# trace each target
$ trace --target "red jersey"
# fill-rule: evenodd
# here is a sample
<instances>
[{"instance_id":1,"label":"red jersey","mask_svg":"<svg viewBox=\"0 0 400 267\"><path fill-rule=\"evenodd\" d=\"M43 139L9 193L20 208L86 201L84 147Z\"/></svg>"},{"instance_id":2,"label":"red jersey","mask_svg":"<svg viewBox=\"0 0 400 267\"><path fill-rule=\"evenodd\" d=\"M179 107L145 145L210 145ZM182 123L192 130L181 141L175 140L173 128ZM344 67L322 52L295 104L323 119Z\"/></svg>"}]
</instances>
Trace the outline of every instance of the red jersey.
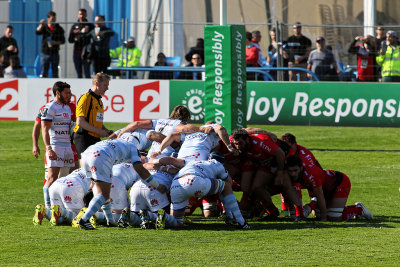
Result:
<instances>
[{"instance_id":1,"label":"red jersey","mask_svg":"<svg viewBox=\"0 0 400 267\"><path fill-rule=\"evenodd\" d=\"M251 140L249 149L242 155L240 156L246 158L244 159L257 160L264 160L274 155L275 151L279 148L278 144L272 141L272 140L268 135L258 134L250 134L250 136ZM233 136L230 136L230 141L232 145L233 143Z\"/></svg>"},{"instance_id":2,"label":"red jersey","mask_svg":"<svg viewBox=\"0 0 400 267\"><path fill-rule=\"evenodd\" d=\"M323 175L318 174L316 175L312 171L308 171L304 169L302 177L300 181L301 185L302 185L306 188L311 191L316 188L322 187L325 196L329 196L333 194L338 186L342 183L343 178L344 174L331 170L323 170Z\"/></svg>"},{"instance_id":3,"label":"red jersey","mask_svg":"<svg viewBox=\"0 0 400 267\"><path fill-rule=\"evenodd\" d=\"M75 121L76 119L76 107L74 103L70 102L66 104L70 107L71 111L71 121ZM43 108L47 105L46 104L42 106L39 111L35 119L37 122L41 122L42 112Z\"/></svg>"},{"instance_id":4,"label":"red jersey","mask_svg":"<svg viewBox=\"0 0 400 267\"><path fill-rule=\"evenodd\" d=\"M358 79L362 81L373 81L375 77L374 72L374 60L373 55L370 51L365 48L363 44L359 44L358 46L357 59L357 65Z\"/></svg>"},{"instance_id":5,"label":"red jersey","mask_svg":"<svg viewBox=\"0 0 400 267\"><path fill-rule=\"evenodd\" d=\"M246 65L248 66L259 67L258 61L259 57L260 50L257 46L252 43L250 45L246 46Z\"/></svg>"}]
</instances>

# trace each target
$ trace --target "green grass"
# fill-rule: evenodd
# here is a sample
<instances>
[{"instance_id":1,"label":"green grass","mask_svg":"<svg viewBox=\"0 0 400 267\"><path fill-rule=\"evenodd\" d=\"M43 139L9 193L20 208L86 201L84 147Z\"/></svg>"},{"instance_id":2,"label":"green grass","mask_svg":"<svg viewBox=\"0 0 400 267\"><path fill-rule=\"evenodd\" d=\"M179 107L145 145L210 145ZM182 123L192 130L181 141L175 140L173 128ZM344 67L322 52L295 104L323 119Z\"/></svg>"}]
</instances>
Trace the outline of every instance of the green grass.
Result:
<instances>
[{"instance_id":1,"label":"green grass","mask_svg":"<svg viewBox=\"0 0 400 267\"><path fill-rule=\"evenodd\" d=\"M10 122L0 121L0 171L1 175L0 208L0 266L35 265L60 265L64 266L83 265L92 266L115 265L150 266L154 265L189 266L289 266L293 265L354 266L398 265L400 246L399 175L400 175L398 129L392 128L364 128L273 126L263 127L279 135L287 131L296 135L299 143L311 149L324 168L343 171L351 178L352 188L348 203L362 201L375 217L374 221L359 220L339 223L308 221L297 223L283 220L278 222L263 222L249 221L254 230L246 231L233 230L220 221L212 219L203 219L199 214L192 216L193 224L183 229L162 231L133 229L100 228L96 231L85 231L66 226L50 227L45 221L42 226L34 227L31 222L35 205L42 202L43 156L36 160L31 154L31 136L32 122ZM124 124L108 124L115 130ZM274 196L274 201L279 205L279 198Z\"/></svg>"}]
</instances>

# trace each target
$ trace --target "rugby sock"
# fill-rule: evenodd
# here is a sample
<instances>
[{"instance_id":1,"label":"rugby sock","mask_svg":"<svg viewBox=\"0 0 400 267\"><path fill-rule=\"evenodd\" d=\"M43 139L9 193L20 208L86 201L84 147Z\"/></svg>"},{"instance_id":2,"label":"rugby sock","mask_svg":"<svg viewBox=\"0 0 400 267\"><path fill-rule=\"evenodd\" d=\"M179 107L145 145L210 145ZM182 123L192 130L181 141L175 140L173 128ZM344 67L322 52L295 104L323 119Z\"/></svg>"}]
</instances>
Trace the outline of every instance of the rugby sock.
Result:
<instances>
[{"instance_id":1,"label":"rugby sock","mask_svg":"<svg viewBox=\"0 0 400 267\"><path fill-rule=\"evenodd\" d=\"M149 216L149 220L154 221L158 220L157 219L158 214L156 213L150 212L149 210L148 214Z\"/></svg>"},{"instance_id":2,"label":"rugby sock","mask_svg":"<svg viewBox=\"0 0 400 267\"><path fill-rule=\"evenodd\" d=\"M173 216L169 214L165 213L165 225L169 227L176 227L178 226L178 222L176 218ZM183 218L182 221L183 223Z\"/></svg>"},{"instance_id":3,"label":"rugby sock","mask_svg":"<svg viewBox=\"0 0 400 267\"><path fill-rule=\"evenodd\" d=\"M184 222L184 216L180 217L173 217L175 218L177 222L177 226L182 226Z\"/></svg>"},{"instance_id":4,"label":"rugby sock","mask_svg":"<svg viewBox=\"0 0 400 267\"><path fill-rule=\"evenodd\" d=\"M304 217L303 208L302 206L294 206L296 217Z\"/></svg>"},{"instance_id":5,"label":"rugby sock","mask_svg":"<svg viewBox=\"0 0 400 267\"><path fill-rule=\"evenodd\" d=\"M50 208L46 207L45 208L45 218L49 220L50 221L52 213L51 212Z\"/></svg>"},{"instance_id":6,"label":"rugby sock","mask_svg":"<svg viewBox=\"0 0 400 267\"><path fill-rule=\"evenodd\" d=\"M280 194L281 198L282 208L282 210L287 211L289 210L289 208L286 202L285 201L285 200L282 194Z\"/></svg>"},{"instance_id":7,"label":"rugby sock","mask_svg":"<svg viewBox=\"0 0 400 267\"><path fill-rule=\"evenodd\" d=\"M115 222L119 222L117 221L121 218L121 214L117 213L113 213L113 217Z\"/></svg>"},{"instance_id":8,"label":"rugby sock","mask_svg":"<svg viewBox=\"0 0 400 267\"><path fill-rule=\"evenodd\" d=\"M82 217L81 219L84 221L88 221L100 208L105 202L106 200L103 195L99 194L98 194L94 196L90 202L88 207L85 213Z\"/></svg>"},{"instance_id":9,"label":"rugby sock","mask_svg":"<svg viewBox=\"0 0 400 267\"><path fill-rule=\"evenodd\" d=\"M49 193L49 188L45 187L43 187L43 191L44 197L45 207L49 209L51 208L50 198Z\"/></svg>"},{"instance_id":10,"label":"rugby sock","mask_svg":"<svg viewBox=\"0 0 400 267\"><path fill-rule=\"evenodd\" d=\"M226 216L227 218L234 219L233 216L232 212L228 208L223 205L224 200L224 196L223 198L222 194L219 194L219 198L221 202L223 208Z\"/></svg>"},{"instance_id":11,"label":"rugby sock","mask_svg":"<svg viewBox=\"0 0 400 267\"><path fill-rule=\"evenodd\" d=\"M97 212L96 213L96 223L98 224L102 224L106 223L106 219L104 213L100 211L99 211Z\"/></svg>"},{"instance_id":12,"label":"rugby sock","mask_svg":"<svg viewBox=\"0 0 400 267\"><path fill-rule=\"evenodd\" d=\"M362 213L362 208L360 207L355 206L357 205L353 205L351 206L345 206L342 213L342 220L346 220L346 221L357 215L361 215Z\"/></svg>"},{"instance_id":13,"label":"rugby sock","mask_svg":"<svg viewBox=\"0 0 400 267\"><path fill-rule=\"evenodd\" d=\"M62 215L66 222L71 223L72 223L72 220L76 217L77 213L78 212L76 212L66 209L59 207L61 208L60 210Z\"/></svg>"},{"instance_id":14,"label":"rugby sock","mask_svg":"<svg viewBox=\"0 0 400 267\"><path fill-rule=\"evenodd\" d=\"M112 213L112 209L111 202L110 203L109 200L101 207L106 218L108 225L115 224L115 221Z\"/></svg>"},{"instance_id":15,"label":"rugby sock","mask_svg":"<svg viewBox=\"0 0 400 267\"><path fill-rule=\"evenodd\" d=\"M227 210L230 210L238 223L241 225L242 225L246 222L245 221L240 211L239 207L237 203L237 200L234 194L232 193L225 196L224 195L223 203Z\"/></svg>"},{"instance_id":16,"label":"rugby sock","mask_svg":"<svg viewBox=\"0 0 400 267\"><path fill-rule=\"evenodd\" d=\"M139 226L141 221L140 216L136 213L134 212L130 212L130 216L129 221L130 226Z\"/></svg>"}]
</instances>

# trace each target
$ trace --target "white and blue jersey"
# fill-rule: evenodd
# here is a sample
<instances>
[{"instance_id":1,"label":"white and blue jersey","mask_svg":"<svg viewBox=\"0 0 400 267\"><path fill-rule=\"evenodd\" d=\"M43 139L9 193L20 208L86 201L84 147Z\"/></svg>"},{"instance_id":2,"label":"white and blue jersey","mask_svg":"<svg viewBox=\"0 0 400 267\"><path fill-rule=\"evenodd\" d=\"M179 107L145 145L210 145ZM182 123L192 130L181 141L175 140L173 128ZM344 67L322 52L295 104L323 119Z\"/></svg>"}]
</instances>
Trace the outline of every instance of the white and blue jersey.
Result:
<instances>
[{"instance_id":1,"label":"white and blue jersey","mask_svg":"<svg viewBox=\"0 0 400 267\"><path fill-rule=\"evenodd\" d=\"M127 190L137 181L141 179L140 177L135 170L132 164L130 163L122 163L113 166L112 174L113 176L113 182L115 178L121 180Z\"/></svg>"},{"instance_id":2,"label":"white and blue jersey","mask_svg":"<svg viewBox=\"0 0 400 267\"><path fill-rule=\"evenodd\" d=\"M124 162L129 161L133 164L136 162L141 162L138 150L134 144L124 141L126 140L118 139L112 140L108 139L99 142L89 147L86 151L82 153L82 158L83 166L87 172L87 175L91 175L91 178L109 183L111 183L113 165Z\"/></svg>"},{"instance_id":3,"label":"white and blue jersey","mask_svg":"<svg viewBox=\"0 0 400 267\"><path fill-rule=\"evenodd\" d=\"M181 134L181 140L182 144L178 154L178 158L184 159L186 163L190 161L197 160L207 160L209 156L211 150L217 146L220 139L218 135L214 132L210 134L208 134L201 132L194 132L196 133L185 134ZM210 124L203 126L214 127L219 124Z\"/></svg>"},{"instance_id":4,"label":"white and blue jersey","mask_svg":"<svg viewBox=\"0 0 400 267\"><path fill-rule=\"evenodd\" d=\"M75 170L67 176L57 179L56 182L61 183L68 183L72 181L75 182L79 183L82 187L84 192L87 193L88 191L89 193L91 180L86 176L86 173L84 169L80 168Z\"/></svg>"},{"instance_id":5,"label":"white and blue jersey","mask_svg":"<svg viewBox=\"0 0 400 267\"><path fill-rule=\"evenodd\" d=\"M154 131L158 132L166 136L174 132L177 126L182 123L181 120L164 119L160 119L158 120L152 120L153 127ZM149 151L148 154L148 159L152 153L158 151L160 147L161 144L159 142L153 141ZM165 156L170 156L172 152L176 151L170 147L168 147L161 152L163 153L156 158L159 158Z\"/></svg>"},{"instance_id":6,"label":"white and blue jersey","mask_svg":"<svg viewBox=\"0 0 400 267\"><path fill-rule=\"evenodd\" d=\"M66 147L70 147L71 145L70 133L71 115L71 110L69 105L65 104L65 105L57 103L55 100L46 104L42 111L41 121L52 122L52 126L49 130L50 140L50 145Z\"/></svg>"},{"instance_id":7,"label":"white and blue jersey","mask_svg":"<svg viewBox=\"0 0 400 267\"><path fill-rule=\"evenodd\" d=\"M173 175L167 172L158 171L154 170L152 170L148 171L152 174L153 178L155 178L159 184L164 184L162 185L166 186L167 190L170 188L172 181L174 177ZM146 182L143 183L147 184Z\"/></svg>"},{"instance_id":8,"label":"white and blue jersey","mask_svg":"<svg viewBox=\"0 0 400 267\"><path fill-rule=\"evenodd\" d=\"M228 177L228 173L224 167L221 163L213 159L209 160L199 161L192 161L190 162L181 169L176 175L174 179L177 179L188 174L198 176L205 178L209 178L220 179L224 180Z\"/></svg>"},{"instance_id":9,"label":"white and blue jersey","mask_svg":"<svg viewBox=\"0 0 400 267\"><path fill-rule=\"evenodd\" d=\"M149 139L146 136L148 130L146 129L136 129L135 131L131 132L126 132L119 138L129 142L134 142L138 141L137 146L138 150L141 151L146 150L149 146L150 148L151 143ZM121 129L117 131L114 133L117 135L123 130Z\"/></svg>"}]
</instances>

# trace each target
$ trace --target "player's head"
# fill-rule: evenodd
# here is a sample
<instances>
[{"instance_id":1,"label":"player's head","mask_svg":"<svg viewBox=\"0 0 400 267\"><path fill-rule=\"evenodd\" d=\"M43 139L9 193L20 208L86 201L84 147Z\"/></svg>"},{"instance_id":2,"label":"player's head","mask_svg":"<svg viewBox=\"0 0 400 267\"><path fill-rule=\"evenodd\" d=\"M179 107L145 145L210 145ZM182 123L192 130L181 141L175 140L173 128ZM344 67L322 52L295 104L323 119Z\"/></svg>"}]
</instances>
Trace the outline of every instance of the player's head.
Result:
<instances>
[{"instance_id":1,"label":"player's head","mask_svg":"<svg viewBox=\"0 0 400 267\"><path fill-rule=\"evenodd\" d=\"M286 166L287 172L292 182L297 182L303 169L303 165L302 160L298 157L294 155L290 155L287 159L286 162Z\"/></svg>"},{"instance_id":2,"label":"player's head","mask_svg":"<svg viewBox=\"0 0 400 267\"><path fill-rule=\"evenodd\" d=\"M72 94L70 88L71 88L69 84L61 81L57 81L53 86L53 91L54 97L58 99L61 103L66 104L70 102Z\"/></svg>"},{"instance_id":3,"label":"player's head","mask_svg":"<svg viewBox=\"0 0 400 267\"><path fill-rule=\"evenodd\" d=\"M297 144L296 138L293 134L289 133L286 133L282 135L280 139L285 142L289 144L290 145Z\"/></svg>"},{"instance_id":4,"label":"player's head","mask_svg":"<svg viewBox=\"0 0 400 267\"><path fill-rule=\"evenodd\" d=\"M182 105L179 105L175 107L171 113L169 118L172 119L177 120L181 120L182 122L186 122L190 120L190 112L188 108Z\"/></svg>"},{"instance_id":5,"label":"player's head","mask_svg":"<svg viewBox=\"0 0 400 267\"><path fill-rule=\"evenodd\" d=\"M250 137L248 133L245 129L241 128L239 128L233 132L233 142L236 149L241 153L247 151L250 145Z\"/></svg>"}]
</instances>

